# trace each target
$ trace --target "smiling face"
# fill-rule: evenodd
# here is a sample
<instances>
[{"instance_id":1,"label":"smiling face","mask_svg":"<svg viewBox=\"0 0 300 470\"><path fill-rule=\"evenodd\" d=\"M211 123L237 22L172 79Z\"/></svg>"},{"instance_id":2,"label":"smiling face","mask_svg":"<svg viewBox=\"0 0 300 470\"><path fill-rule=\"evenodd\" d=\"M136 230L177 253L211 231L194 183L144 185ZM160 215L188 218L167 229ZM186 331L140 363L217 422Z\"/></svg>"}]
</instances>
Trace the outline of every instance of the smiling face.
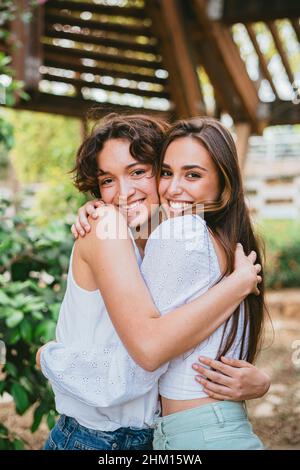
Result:
<instances>
[{"instance_id":1,"label":"smiling face","mask_svg":"<svg viewBox=\"0 0 300 470\"><path fill-rule=\"evenodd\" d=\"M164 156L159 185L159 192L161 204L163 205L171 216L179 215L196 203L201 204L218 200L220 194L218 171L209 153L199 140L193 137L179 137L170 143L167 148Z\"/></svg>"},{"instance_id":2,"label":"smiling face","mask_svg":"<svg viewBox=\"0 0 300 470\"><path fill-rule=\"evenodd\" d=\"M99 180L99 186L102 198L105 203L117 206L121 212L125 215L129 226L134 227L140 226L146 223L157 208L159 201L157 190L156 181L151 164L141 163L134 159L130 152L130 142L125 139L114 138L106 141L98 155Z\"/></svg>"}]
</instances>

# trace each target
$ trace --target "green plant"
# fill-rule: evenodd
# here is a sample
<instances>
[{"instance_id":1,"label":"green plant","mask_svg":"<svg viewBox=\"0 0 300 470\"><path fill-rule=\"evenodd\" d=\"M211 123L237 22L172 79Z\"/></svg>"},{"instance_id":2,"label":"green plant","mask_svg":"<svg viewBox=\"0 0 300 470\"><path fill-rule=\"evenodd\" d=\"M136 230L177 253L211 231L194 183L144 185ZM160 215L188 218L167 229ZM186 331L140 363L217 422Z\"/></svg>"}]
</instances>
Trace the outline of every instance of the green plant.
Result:
<instances>
[{"instance_id":1,"label":"green plant","mask_svg":"<svg viewBox=\"0 0 300 470\"><path fill-rule=\"evenodd\" d=\"M0 338L6 345L7 353L6 362L3 369L4 375L0 381L0 393L7 392L13 396L18 414L22 414L32 405L38 403L34 413L34 418L31 430L36 432L44 415L50 429L54 425L56 414L52 390L40 371L35 368L35 356L39 347L55 337L55 328L61 301L64 293L70 252L72 244L69 227L62 222L54 223L44 230L32 226L30 218L22 214L15 216L8 216L9 201L0 201ZM21 448L20 438L9 439L10 433L2 426L0 430L0 441L2 436L2 442L0 446L7 448Z\"/></svg>"}]
</instances>

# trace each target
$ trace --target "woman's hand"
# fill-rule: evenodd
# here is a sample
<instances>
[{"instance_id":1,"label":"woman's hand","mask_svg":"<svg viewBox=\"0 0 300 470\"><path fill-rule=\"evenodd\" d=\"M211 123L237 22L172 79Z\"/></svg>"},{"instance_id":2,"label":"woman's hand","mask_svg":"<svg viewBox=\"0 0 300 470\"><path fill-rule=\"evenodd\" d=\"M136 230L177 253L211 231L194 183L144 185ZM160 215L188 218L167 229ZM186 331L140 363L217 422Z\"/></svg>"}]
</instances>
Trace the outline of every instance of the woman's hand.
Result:
<instances>
[{"instance_id":1,"label":"woman's hand","mask_svg":"<svg viewBox=\"0 0 300 470\"><path fill-rule=\"evenodd\" d=\"M195 378L203 387L204 392L211 398L218 400L243 401L258 398L266 394L270 387L270 377L265 373L261 371L251 364L243 360L232 359L225 357L221 357L221 361L217 361L209 358L199 357L199 362L192 365L193 369L199 373ZM211 370L201 365L202 364L211 368Z\"/></svg>"},{"instance_id":2,"label":"woman's hand","mask_svg":"<svg viewBox=\"0 0 300 470\"><path fill-rule=\"evenodd\" d=\"M96 209L100 206L105 204L101 199L89 201L85 204L79 208L77 217L75 223L71 226L71 231L75 239L77 239L79 235L83 237L89 232L91 228L88 219L89 215L96 219L98 218L98 215Z\"/></svg>"},{"instance_id":3,"label":"woman's hand","mask_svg":"<svg viewBox=\"0 0 300 470\"><path fill-rule=\"evenodd\" d=\"M250 294L260 295L260 292L257 285L262 282L262 278L259 274L261 270L261 265L255 263L257 256L256 252L252 251L247 257L245 254L243 248L241 244L237 244L235 255L235 261L233 275L236 276L239 283L243 283L244 287L245 297Z\"/></svg>"}]
</instances>

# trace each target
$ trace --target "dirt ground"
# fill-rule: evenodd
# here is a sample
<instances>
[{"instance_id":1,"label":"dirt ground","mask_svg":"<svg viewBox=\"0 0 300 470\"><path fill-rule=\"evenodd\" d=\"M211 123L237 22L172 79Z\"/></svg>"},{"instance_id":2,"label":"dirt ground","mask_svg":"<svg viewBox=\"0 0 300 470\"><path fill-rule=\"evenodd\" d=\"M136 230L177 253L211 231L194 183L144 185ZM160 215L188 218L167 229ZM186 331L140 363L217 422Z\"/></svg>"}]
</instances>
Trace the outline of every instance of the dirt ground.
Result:
<instances>
[{"instance_id":1,"label":"dirt ground","mask_svg":"<svg viewBox=\"0 0 300 470\"><path fill-rule=\"evenodd\" d=\"M299 424L300 418L300 320L282 318L277 316L273 321L275 337L271 345L272 333L268 327L265 347L257 365L271 375L272 385L268 394L263 398L247 403L249 414L255 431L263 441L268 449L300 449L300 428ZM42 423L38 431L33 434L30 432L33 410L29 410L22 418L15 413L13 403L9 402L9 397L4 396L4 403L0 404L0 421L6 424L14 433L25 441L27 449L41 449L48 434L47 424ZM292 347L299 340L298 352Z\"/></svg>"},{"instance_id":2,"label":"dirt ground","mask_svg":"<svg viewBox=\"0 0 300 470\"><path fill-rule=\"evenodd\" d=\"M272 449L300 449L300 336L300 314L298 320L293 319L273 318L274 338L273 344L265 349L261 354L257 365L268 373L271 377L272 385L267 395L261 399L251 401L247 403L249 414L251 420L255 431L263 441L267 448ZM266 337L267 341L266 346L271 342L273 336L269 328Z\"/></svg>"}]
</instances>

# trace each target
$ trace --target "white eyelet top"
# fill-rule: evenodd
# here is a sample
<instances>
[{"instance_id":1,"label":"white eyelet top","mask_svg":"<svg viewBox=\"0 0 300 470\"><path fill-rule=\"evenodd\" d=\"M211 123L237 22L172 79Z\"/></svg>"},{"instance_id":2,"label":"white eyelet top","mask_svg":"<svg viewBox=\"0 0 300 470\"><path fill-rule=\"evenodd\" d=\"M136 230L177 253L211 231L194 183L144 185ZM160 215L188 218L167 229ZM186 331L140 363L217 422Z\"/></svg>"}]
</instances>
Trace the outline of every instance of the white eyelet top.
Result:
<instances>
[{"instance_id":1,"label":"white eyelet top","mask_svg":"<svg viewBox=\"0 0 300 470\"><path fill-rule=\"evenodd\" d=\"M73 278L72 269L73 249L72 251L68 274L67 287L60 311L56 332L56 342L50 343L41 351L41 368L43 373L50 381L54 392L57 411L62 414L75 418L81 425L91 429L106 431L113 431L121 427L129 427L142 428L152 427L155 415L159 414L158 391L158 378L166 370L167 365L163 366L154 372L147 372L136 364L125 349L112 324L99 290L88 291L78 286ZM132 236L138 264L140 265L142 260Z\"/></svg>"}]
</instances>

